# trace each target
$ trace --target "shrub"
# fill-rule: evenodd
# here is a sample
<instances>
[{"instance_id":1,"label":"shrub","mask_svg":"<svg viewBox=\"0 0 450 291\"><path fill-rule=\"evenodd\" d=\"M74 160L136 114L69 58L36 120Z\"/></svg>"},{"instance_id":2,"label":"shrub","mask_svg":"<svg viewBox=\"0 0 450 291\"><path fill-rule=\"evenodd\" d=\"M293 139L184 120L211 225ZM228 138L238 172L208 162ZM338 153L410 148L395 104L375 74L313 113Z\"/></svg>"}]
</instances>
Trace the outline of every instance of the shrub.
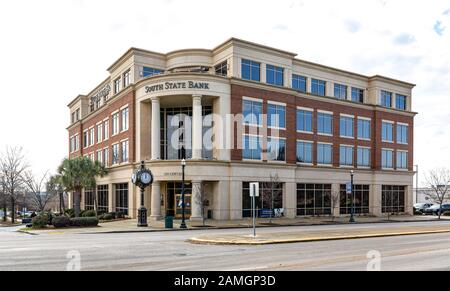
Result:
<instances>
[{"instance_id":1,"label":"shrub","mask_svg":"<svg viewBox=\"0 0 450 291\"><path fill-rule=\"evenodd\" d=\"M53 218L52 223L55 228L62 228L70 226L70 218L65 216L61 216Z\"/></svg>"},{"instance_id":2,"label":"shrub","mask_svg":"<svg viewBox=\"0 0 450 291\"><path fill-rule=\"evenodd\" d=\"M82 217L96 217L97 215L96 211L94 210L86 210L86 212L85 210L81 216Z\"/></svg>"},{"instance_id":3,"label":"shrub","mask_svg":"<svg viewBox=\"0 0 450 291\"><path fill-rule=\"evenodd\" d=\"M98 218L94 217L83 217L79 218L74 218L70 219L70 225L76 227L93 227L98 226L99 221Z\"/></svg>"},{"instance_id":4,"label":"shrub","mask_svg":"<svg viewBox=\"0 0 450 291\"><path fill-rule=\"evenodd\" d=\"M74 209L65 209L65 215L70 218L73 218L75 216L75 212Z\"/></svg>"},{"instance_id":5,"label":"shrub","mask_svg":"<svg viewBox=\"0 0 450 291\"><path fill-rule=\"evenodd\" d=\"M118 219L122 219L125 218L125 214L121 212L119 212L116 214L116 218Z\"/></svg>"},{"instance_id":6,"label":"shrub","mask_svg":"<svg viewBox=\"0 0 450 291\"><path fill-rule=\"evenodd\" d=\"M100 217L98 218L101 220L112 220L114 219L113 215L112 215L108 213L106 214L104 214Z\"/></svg>"},{"instance_id":7,"label":"shrub","mask_svg":"<svg viewBox=\"0 0 450 291\"><path fill-rule=\"evenodd\" d=\"M414 211L414 215L423 215L423 213L421 211L415 210Z\"/></svg>"},{"instance_id":8,"label":"shrub","mask_svg":"<svg viewBox=\"0 0 450 291\"><path fill-rule=\"evenodd\" d=\"M450 211L447 211L442 214L444 216L450 216Z\"/></svg>"},{"instance_id":9,"label":"shrub","mask_svg":"<svg viewBox=\"0 0 450 291\"><path fill-rule=\"evenodd\" d=\"M37 216L32 219L32 224L33 228L37 229L46 228L48 224L49 220L48 216L44 214L43 215Z\"/></svg>"},{"instance_id":10,"label":"shrub","mask_svg":"<svg viewBox=\"0 0 450 291\"><path fill-rule=\"evenodd\" d=\"M111 213L106 213L112 216L112 219L116 219L117 217L117 213L115 212L109 212Z\"/></svg>"}]
</instances>

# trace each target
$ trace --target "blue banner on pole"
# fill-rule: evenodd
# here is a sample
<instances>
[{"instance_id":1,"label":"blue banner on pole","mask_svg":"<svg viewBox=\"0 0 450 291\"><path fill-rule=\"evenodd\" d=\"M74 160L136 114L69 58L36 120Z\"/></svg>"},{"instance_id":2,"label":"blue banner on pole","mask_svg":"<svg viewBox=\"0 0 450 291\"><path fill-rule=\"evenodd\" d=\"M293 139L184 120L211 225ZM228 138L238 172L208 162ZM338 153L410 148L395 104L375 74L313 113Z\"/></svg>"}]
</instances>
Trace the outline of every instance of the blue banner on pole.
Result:
<instances>
[{"instance_id":1,"label":"blue banner on pole","mask_svg":"<svg viewBox=\"0 0 450 291\"><path fill-rule=\"evenodd\" d=\"M353 183L349 182L347 183L346 184L346 193L348 194L352 194L352 184Z\"/></svg>"}]
</instances>

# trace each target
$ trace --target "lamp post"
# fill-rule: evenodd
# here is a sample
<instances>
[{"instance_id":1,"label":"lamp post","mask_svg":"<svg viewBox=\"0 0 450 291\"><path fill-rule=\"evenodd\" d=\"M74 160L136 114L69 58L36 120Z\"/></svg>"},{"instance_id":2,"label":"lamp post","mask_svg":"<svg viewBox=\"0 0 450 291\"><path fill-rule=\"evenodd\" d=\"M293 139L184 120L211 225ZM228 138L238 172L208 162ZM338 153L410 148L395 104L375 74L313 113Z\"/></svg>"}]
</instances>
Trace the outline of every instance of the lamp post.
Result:
<instances>
[{"instance_id":1,"label":"lamp post","mask_svg":"<svg viewBox=\"0 0 450 291\"><path fill-rule=\"evenodd\" d=\"M151 171L145 168L145 163L143 160L141 163L140 169L135 172L132 176L132 180L133 184L140 188L141 194L141 205L138 211L138 227L148 227L147 218L147 210L145 207L145 203L144 198L145 189L153 183L154 179Z\"/></svg>"},{"instance_id":2,"label":"lamp post","mask_svg":"<svg viewBox=\"0 0 450 291\"><path fill-rule=\"evenodd\" d=\"M354 172L352 169L350 173L351 177L351 210L350 223L355 223L354 214L355 208L354 210L355 205L354 193Z\"/></svg>"},{"instance_id":3,"label":"lamp post","mask_svg":"<svg viewBox=\"0 0 450 291\"><path fill-rule=\"evenodd\" d=\"M187 226L185 220L185 174L186 160L184 159L183 158L181 162L182 170L182 195L181 199L182 211L182 222L180 228L183 229L187 229Z\"/></svg>"}]
</instances>

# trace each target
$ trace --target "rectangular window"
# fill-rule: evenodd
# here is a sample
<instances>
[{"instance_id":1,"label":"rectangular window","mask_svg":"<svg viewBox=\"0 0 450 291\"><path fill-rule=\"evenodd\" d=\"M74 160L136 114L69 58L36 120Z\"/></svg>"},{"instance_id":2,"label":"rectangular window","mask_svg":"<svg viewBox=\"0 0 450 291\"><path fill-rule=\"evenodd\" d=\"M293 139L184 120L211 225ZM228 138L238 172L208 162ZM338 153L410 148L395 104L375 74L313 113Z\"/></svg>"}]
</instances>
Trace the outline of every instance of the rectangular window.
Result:
<instances>
[{"instance_id":1,"label":"rectangular window","mask_svg":"<svg viewBox=\"0 0 450 291\"><path fill-rule=\"evenodd\" d=\"M398 186L382 185L382 213L405 213L405 198L406 190L404 186Z\"/></svg>"},{"instance_id":2,"label":"rectangular window","mask_svg":"<svg viewBox=\"0 0 450 291\"><path fill-rule=\"evenodd\" d=\"M121 125L122 127L122 131L127 131L129 128L129 108L126 108L121 111L121 116L122 120Z\"/></svg>"},{"instance_id":3,"label":"rectangular window","mask_svg":"<svg viewBox=\"0 0 450 291\"><path fill-rule=\"evenodd\" d=\"M112 133L113 135L117 135L119 132L119 113L115 113L114 115L113 113L112 120Z\"/></svg>"},{"instance_id":4,"label":"rectangular window","mask_svg":"<svg viewBox=\"0 0 450 291\"><path fill-rule=\"evenodd\" d=\"M317 131L319 134L332 135L333 133L333 115L331 114L319 112L318 115L318 124Z\"/></svg>"},{"instance_id":5,"label":"rectangular window","mask_svg":"<svg viewBox=\"0 0 450 291\"><path fill-rule=\"evenodd\" d=\"M123 74L123 88L125 88L129 86L131 82L131 71L129 70L127 71Z\"/></svg>"},{"instance_id":6,"label":"rectangular window","mask_svg":"<svg viewBox=\"0 0 450 291\"><path fill-rule=\"evenodd\" d=\"M114 94L116 94L120 92L121 78L117 78L114 82Z\"/></svg>"},{"instance_id":7,"label":"rectangular window","mask_svg":"<svg viewBox=\"0 0 450 291\"><path fill-rule=\"evenodd\" d=\"M142 75L144 78L153 76L155 75L159 75L164 73L164 71L162 70L157 69L149 67L143 67L143 70Z\"/></svg>"},{"instance_id":8,"label":"rectangular window","mask_svg":"<svg viewBox=\"0 0 450 291\"><path fill-rule=\"evenodd\" d=\"M354 136L354 117L342 116L340 118L340 136L343 137L349 137L353 138Z\"/></svg>"},{"instance_id":9,"label":"rectangular window","mask_svg":"<svg viewBox=\"0 0 450 291\"><path fill-rule=\"evenodd\" d=\"M261 151L260 137L256 136L252 136L244 135L243 138L243 159L256 160L261 160L261 155L262 149Z\"/></svg>"},{"instance_id":10,"label":"rectangular window","mask_svg":"<svg viewBox=\"0 0 450 291\"><path fill-rule=\"evenodd\" d=\"M384 142L388 142L392 143L394 141L393 138L393 123L387 122L382 122L382 141Z\"/></svg>"},{"instance_id":11,"label":"rectangular window","mask_svg":"<svg viewBox=\"0 0 450 291\"><path fill-rule=\"evenodd\" d=\"M103 139L103 124L99 124L98 126L97 124L97 143L101 143Z\"/></svg>"},{"instance_id":12,"label":"rectangular window","mask_svg":"<svg viewBox=\"0 0 450 291\"><path fill-rule=\"evenodd\" d=\"M332 145L328 144L323 144L319 143L317 146L317 163L320 165L332 165Z\"/></svg>"},{"instance_id":13,"label":"rectangular window","mask_svg":"<svg viewBox=\"0 0 450 291\"><path fill-rule=\"evenodd\" d=\"M397 143L404 144L408 144L408 132L409 126L407 125L401 124L397 124Z\"/></svg>"},{"instance_id":14,"label":"rectangular window","mask_svg":"<svg viewBox=\"0 0 450 291\"><path fill-rule=\"evenodd\" d=\"M363 119L358 118L358 139L369 140L371 139L371 120Z\"/></svg>"},{"instance_id":15,"label":"rectangular window","mask_svg":"<svg viewBox=\"0 0 450 291\"><path fill-rule=\"evenodd\" d=\"M354 150L352 146L348 146L342 145L340 147L340 165L343 166L353 166L353 150Z\"/></svg>"},{"instance_id":16,"label":"rectangular window","mask_svg":"<svg viewBox=\"0 0 450 291\"><path fill-rule=\"evenodd\" d=\"M407 109L407 97L403 95L397 94L396 97L396 109L405 110Z\"/></svg>"},{"instance_id":17,"label":"rectangular window","mask_svg":"<svg viewBox=\"0 0 450 291\"><path fill-rule=\"evenodd\" d=\"M358 167L370 167L371 155L371 150L368 148L358 147L357 158L357 163Z\"/></svg>"},{"instance_id":18,"label":"rectangular window","mask_svg":"<svg viewBox=\"0 0 450 291\"><path fill-rule=\"evenodd\" d=\"M262 102L258 101L243 100L243 109L244 123L250 125L261 126L262 124L262 109L263 105Z\"/></svg>"},{"instance_id":19,"label":"rectangular window","mask_svg":"<svg viewBox=\"0 0 450 291\"><path fill-rule=\"evenodd\" d=\"M383 149L382 152L382 168L385 169L393 169L393 150L387 149Z\"/></svg>"},{"instance_id":20,"label":"rectangular window","mask_svg":"<svg viewBox=\"0 0 450 291\"><path fill-rule=\"evenodd\" d=\"M101 213L105 213L109 212L109 189L108 185L100 185L97 187L98 199L98 212Z\"/></svg>"},{"instance_id":21,"label":"rectangular window","mask_svg":"<svg viewBox=\"0 0 450 291\"><path fill-rule=\"evenodd\" d=\"M109 149L107 148L106 147L103 151L103 165L107 167L108 165L109 167Z\"/></svg>"},{"instance_id":22,"label":"rectangular window","mask_svg":"<svg viewBox=\"0 0 450 291\"><path fill-rule=\"evenodd\" d=\"M95 129L93 128L91 129L90 130L90 144L91 146L95 144Z\"/></svg>"},{"instance_id":23,"label":"rectangular window","mask_svg":"<svg viewBox=\"0 0 450 291\"><path fill-rule=\"evenodd\" d=\"M250 80L259 82L261 77L260 70L261 63L260 65L260 63L249 60L242 59L242 69L241 67L242 73L242 78L246 80Z\"/></svg>"},{"instance_id":24,"label":"rectangular window","mask_svg":"<svg viewBox=\"0 0 450 291\"><path fill-rule=\"evenodd\" d=\"M267 160L270 161L285 161L286 149L286 142L284 139L272 138L268 138L267 155Z\"/></svg>"},{"instance_id":25,"label":"rectangular window","mask_svg":"<svg viewBox=\"0 0 450 291\"><path fill-rule=\"evenodd\" d=\"M300 163L312 164L313 162L313 144L312 142L308 142L298 141L297 144L297 162Z\"/></svg>"},{"instance_id":26,"label":"rectangular window","mask_svg":"<svg viewBox=\"0 0 450 291\"><path fill-rule=\"evenodd\" d=\"M94 210L95 206L95 196L93 189L85 189L85 210Z\"/></svg>"},{"instance_id":27,"label":"rectangular window","mask_svg":"<svg viewBox=\"0 0 450 291\"><path fill-rule=\"evenodd\" d=\"M331 184L297 184L297 216L311 216L332 215L332 205L331 198L332 188Z\"/></svg>"},{"instance_id":28,"label":"rectangular window","mask_svg":"<svg viewBox=\"0 0 450 291\"><path fill-rule=\"evenodd\" d=\"M383 91L382 89L380 99L380 105L384 107L388 107L388 108L392 107L392 94L391 92Z\"/></svg>"},{"instance_id":29,"label":"rectangular window","mask_svg":"<svg viewBox=\"0 0 450 291\"><path fill-rule=\"evenodd\" d=\"M100 164L103 164L103 152L104 151L100 150L96 152L97 156L96 158L97 160Z\"/></svg>"},{"instance_id":30,"label":"rectangular window","mask_svg":"<svg viewBox=\"0 0 450 291\"><path fill-rule=\"evenodd\" d=\"M354 214L369 214L370 189L370 185L353 185L353 198L351 194L347 194L346 185L342 184L340 187L340 214L343 215L351 214L352 208L354 205Z\"/></svg>"},{"instance_id":31,"label":"rectangular window","mask_svg":"<svg viewBox=\"0 0 450 291\"><path fill-rule=\"evenodd\" d=\"M326 95L326 82L321 80L313 79L311 81L311 93L315 95L324 96Z\"/></svg>"},{"instance_id":32,"label":"rectangular window","mask_svg":"<svg viewBox=\"0 0 450 291\"><path fill-rule=\"evenodd\" d=\"M112 160L112 164L115 165L119 163L119 144L114 144L112 147L112 155L113 153Z\"/></svg>"},{"instance_id":33,"label":"rectangular window","mask_svg":"<svg viewBox=\"0 0 450 291\"><path fill-rule=\"evenodd\" d=\"M355 102L364 103L364 91L363 89L355 88L353 86L352 91L352 101Z\"/></svg>"},{"instance_id":34,"label":"rectangular window","mask_svg":"<svg viewBox=\"0 0 450 291\"><path fill-rule=\"evenodd\" d=\"M286 107L282 105L268 104L268 127L278 128L285 129L286 127Z\"/></svg>"},{"instance_id":35,"label":"rectangular window","mask_svg":"<svg viewBox=\"0 0 450 291\"><path fill-rule=\"evenodd\" d=\"M404 151L397 151L397 169L408 169L408 152Z\"/></svg>"},{"instance_id":36,"label":"rectangular window","mask_svg":"<svg viewBox=\"0 0 450 291\"><path fill-rule=\"evenodd\" d=\"M306 93L307 91L307 78L303 76L297 75L294 74L292 77L292 88L301 92Z\"/></svg>"},{"instance_id":37,"label":"rectangular window","mask_svg":"<svg viewBox=\"0 0 450 291\"><path fill-rule=\"evenodd\" d=\"M334 97L340 99L346 100L347 98L347 88L349 88L345 85L339 84L334 84Z\"/></svg>"},{"instance_id":38,"label":"rectangular window","mask_svg":"<svg viewBox=\"0 0 450 291\"><path fill-rule=\"evenodd\" d=\"M215 74L217 75L226 77L228 74L228 66L227 61L225 61L215 66Z\"/></svg>"},{"instance_id":39,"label":"rectangular window","mask_svg":"<svg viewBox=\"0 0 450 291\"><path fill-rule=\"evenodd\" d=\"M89 134L88 130L87 130L83 132L83 148L87 148L89 145Z\"/></svg>"},{"instance_id":40,"label":"rectangular window","mask_svg":"<svg viewBox=\"0 0 450 291\"><path fill-rule=\"evenodd\" d=\"M304 132L312 133L313 131L313 112L311 111L299 109L297 111L297 131Z\"/></svg>"},{"instance_id":41,"label":"rectangular window","mask_svg":"<svg viewBox=\"0 0 450 291\"><path fill-rule=\"evenodd\" d=\"M117 184L115 185L116 203L116 213L119 213L124 215L128 215L128 183L123 183L125 184Z\"/></svg>"},{"instance_id":42,"label":"rectangular window","mask_svg":"<svg viewBox=\"0 0 450 291\"><path fill-rule=\"evenodd\" d=\"M266 65L266 82L269 84L271 84L279 86L283 86L284 84L284 70L283 68L271 65Z\"/></svg>"},{"instance_id":43,"label":"rectangular window","mask_svg":"<svg viewBox=\"0 0 450 291\"><path fill-rule=\"evenodd\" d=\"M108 140L109 138L109 121L104 121L103 126L104 124L104 140Z\"/></svg>"},{"instance_id":44,"label":"rectangular window","mask_svg":"<svg viewBox=\"0 0 450 291\"><path fill-rule=\"evenodd\" d=\"M127 140L128 141L124 141L121 143L122 153L122 159L121 159L123 163L129 162L129 141Z\"/></svg>"}]
</instances>

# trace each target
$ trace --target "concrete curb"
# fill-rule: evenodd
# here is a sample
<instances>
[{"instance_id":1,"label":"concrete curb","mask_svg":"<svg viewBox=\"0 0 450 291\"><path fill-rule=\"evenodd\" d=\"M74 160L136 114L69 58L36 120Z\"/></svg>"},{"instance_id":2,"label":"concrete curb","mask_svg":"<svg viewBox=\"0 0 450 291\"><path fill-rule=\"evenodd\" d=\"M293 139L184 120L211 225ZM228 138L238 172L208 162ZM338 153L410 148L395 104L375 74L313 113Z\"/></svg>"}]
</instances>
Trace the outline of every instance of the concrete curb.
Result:
<instances>
[{"instance_id":1,"label":"concrete curb","mask_svg":"<svg viewBox=\"0 0 450 291\"><path fill-rule=\"evenodd\" d=\"M218 245L254 245L252 246L265 245L279 244L300 243L326 241L349 240L355 239L374 238L388 237L403 236L422 235L431 234L450 233L450 230L436 230L434 231L424 231L388 233L357 235L332 236L326 237L313 237L293 239L277 240L276 239L272 240L268 239L264 241L261 238L261 241L243 241L246 239L234 240L217 240L209 239L193 238L186 241L195 244Z\"/></svg>"}]
</instances>

